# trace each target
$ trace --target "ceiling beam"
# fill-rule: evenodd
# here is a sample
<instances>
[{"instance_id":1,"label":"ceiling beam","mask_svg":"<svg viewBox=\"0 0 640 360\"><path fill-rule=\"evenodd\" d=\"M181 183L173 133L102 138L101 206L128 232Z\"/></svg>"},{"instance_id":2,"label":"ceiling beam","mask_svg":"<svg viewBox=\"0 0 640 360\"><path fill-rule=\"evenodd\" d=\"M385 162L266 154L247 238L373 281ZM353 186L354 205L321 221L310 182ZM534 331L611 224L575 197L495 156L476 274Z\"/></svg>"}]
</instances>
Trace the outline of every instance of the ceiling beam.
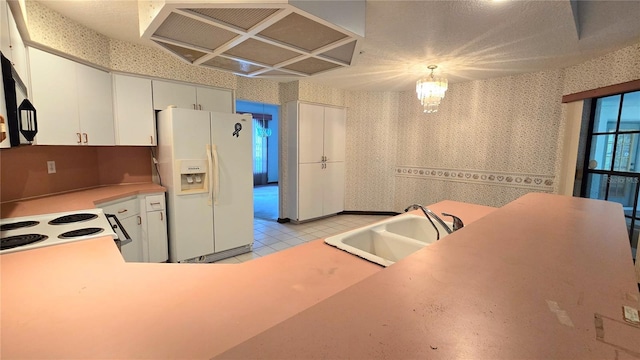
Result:
<instances>
[{"instance_id":1,"label":"ceiling beam","mask_svg":"<svg viewBox=\"0 0 640 360\"><path fill-rule=\"evenodd\" d=\"M577 39L579 40L581 36L581 27L579 13L580 1L578 0L570 0L570 2L573 18L576 31Z\"/></svg>"}]
</instances>

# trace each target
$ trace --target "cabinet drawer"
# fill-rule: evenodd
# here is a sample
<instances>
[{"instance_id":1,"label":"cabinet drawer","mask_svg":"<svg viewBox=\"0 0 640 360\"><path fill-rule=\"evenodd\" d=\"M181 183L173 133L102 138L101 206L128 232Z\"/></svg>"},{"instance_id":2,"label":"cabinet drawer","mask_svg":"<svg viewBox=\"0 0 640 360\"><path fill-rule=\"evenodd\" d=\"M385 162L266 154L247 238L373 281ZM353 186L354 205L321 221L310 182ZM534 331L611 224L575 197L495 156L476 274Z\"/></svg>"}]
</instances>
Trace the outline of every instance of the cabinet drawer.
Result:
<instances>
[{"instance_id":1,"label":"cabinet drawer","mask_svg":"<svg viewBox=\"0 0 640 360\"><path fill-rule=\"evenodd\" d=\"M165 208L165 199L164 195L160 194L162 195L155 195L147 196L145 197L146 211L153 211L164 210Z\"/></svg>"},{"instance_id":2,"label":"cabinet drawer","mask_svg":"<svg viewBox=\"0 0 640 360\"><path fill-rule=\"evenodd\" d=\"M124 219L139 214L139 208L137 198L133 198L128 200L120 201L113 203L108 203L104 205L98 206L103 209L104 213L108 214L112 214L116 215L120 219Z\"/></svg>"}]
</instances>

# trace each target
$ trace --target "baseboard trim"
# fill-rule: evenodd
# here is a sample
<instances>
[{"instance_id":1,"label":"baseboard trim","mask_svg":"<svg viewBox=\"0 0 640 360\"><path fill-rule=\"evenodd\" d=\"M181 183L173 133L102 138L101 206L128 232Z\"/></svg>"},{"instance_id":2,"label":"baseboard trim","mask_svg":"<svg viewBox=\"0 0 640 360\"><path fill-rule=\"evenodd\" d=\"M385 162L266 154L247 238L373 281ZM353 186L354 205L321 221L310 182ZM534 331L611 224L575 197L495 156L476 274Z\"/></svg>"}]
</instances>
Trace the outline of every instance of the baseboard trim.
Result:
<instances>
[{"instance_id":1,"label":"baseboard trim","mask_svg":"<svg viewBox=\"0 0 640 360\"><path fill-rule=\"evenodd\" d=\"M393 216L398 215L401 213L389 211L346 211L346 210L338 213L337 215L372 215L389 216Z\"/></svg>"},{"instance_id":2,"label":"baseboard trim","mask_svg":"<svg viewBox=\"0 0 640 360\"><path fill-rule=\"evenodd\" d=\"M278 218L277 221L279 223L289 223L291 220L288 218Z\"/></svg>"}]
</instances>

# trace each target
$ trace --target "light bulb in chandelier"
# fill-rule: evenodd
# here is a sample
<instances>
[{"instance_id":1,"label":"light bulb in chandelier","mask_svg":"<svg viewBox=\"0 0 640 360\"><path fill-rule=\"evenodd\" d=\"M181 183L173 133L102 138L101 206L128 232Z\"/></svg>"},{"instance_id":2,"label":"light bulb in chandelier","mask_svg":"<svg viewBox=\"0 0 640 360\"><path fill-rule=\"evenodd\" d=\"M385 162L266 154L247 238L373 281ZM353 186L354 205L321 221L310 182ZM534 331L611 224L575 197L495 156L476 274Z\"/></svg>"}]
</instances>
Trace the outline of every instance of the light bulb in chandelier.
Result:
<instances>
[{"instance_id":1,"label":"light bulb in chandelier","mask_svg":"<svg viewBox=\"0 0 640 360\"><path fill-rule=\"evenodd\" d=\"M431 65L427 67L432 71L428 77L421 79L416 82L416 90L417 96L423 106L423 113L433 113L437 112L439 104L444 97L448 87L448 82L446 78L438 77L435 76L434 71L437 67L436 65Z\"/></svg>"}]
</instances>

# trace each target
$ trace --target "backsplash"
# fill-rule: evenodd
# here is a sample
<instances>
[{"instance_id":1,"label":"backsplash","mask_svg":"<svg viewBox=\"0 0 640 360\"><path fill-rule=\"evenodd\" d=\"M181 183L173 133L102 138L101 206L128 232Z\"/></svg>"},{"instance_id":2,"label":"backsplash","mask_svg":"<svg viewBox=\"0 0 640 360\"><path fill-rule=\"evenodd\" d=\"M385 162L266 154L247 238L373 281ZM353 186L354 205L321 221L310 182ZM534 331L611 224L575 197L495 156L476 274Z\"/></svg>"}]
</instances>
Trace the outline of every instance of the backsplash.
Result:
<instances>
[{"instance_id":1,"label":"backsplash","mask_svg":"<svg viewBox=\"0 0 640 360\"><path fill-rule=\"evenodd\" d=\"M79 189L113 184L147 182L151 182L151 158L147 147L103 147L81 146L22 146L15 148L0 150L0 158L2 169L0 176L2 186L0 192L0 201L4 202ZM47 161L56 161L56 174L47 174Z\"/></svg>"}]
</instances>

